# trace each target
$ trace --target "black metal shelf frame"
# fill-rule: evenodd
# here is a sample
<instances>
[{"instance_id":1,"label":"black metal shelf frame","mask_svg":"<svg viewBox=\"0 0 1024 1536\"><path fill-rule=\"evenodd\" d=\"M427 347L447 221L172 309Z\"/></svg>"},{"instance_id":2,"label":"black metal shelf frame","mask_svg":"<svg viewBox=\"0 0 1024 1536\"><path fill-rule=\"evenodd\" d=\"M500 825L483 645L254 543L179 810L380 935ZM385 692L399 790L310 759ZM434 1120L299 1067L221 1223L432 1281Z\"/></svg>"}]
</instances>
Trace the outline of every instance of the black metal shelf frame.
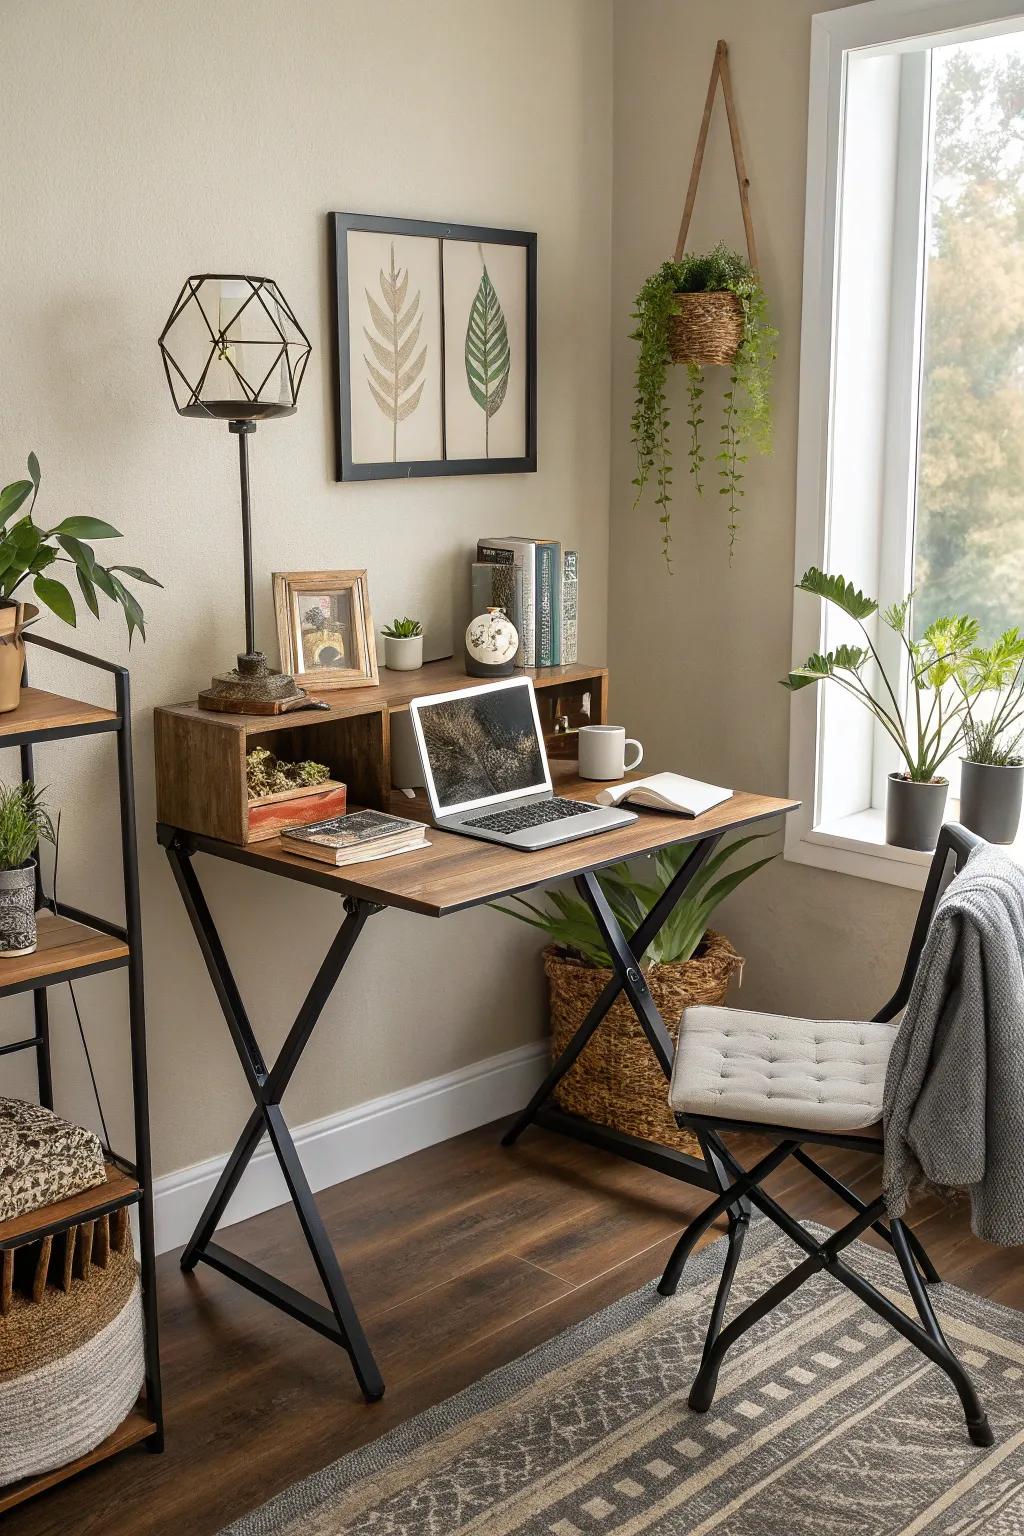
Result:
<instances>
[{"instance_id":1,"label":"black metal shelf frame","mask_svg":"<svg viewBox=\"0 0 1024 1536\"><path fill-rule=\"evenodd\" d=\"M22 780L35 781L34 746L56 740L103 734L116 735L121 855L125 911L124 925L46 896L38 863L36 873L36 906L127 943L128 954L83 966L56 969L18 983L0 986L0 998L32 990L35 1022L34 1035L1 1048L0 1055L31 1048L36 1054L39 1100L46 1108L54 1108L47 988L113 969L127 969L135 1154L132 1160L105 1147L108 1158L139 1183L139 1191L114 1205L136 1204L139 1212L140 1273L144 1319L146 1413L157 1428L144 1442L151 1451L162 1451L164 1439L158 1327L150 1124L149 1120L142 935L131 726L130 683L128 669L40 635L26 634L26 642L111 675L115 686L115 719L14 732L0 738L0 748L19 747ZM28 685L27 663L22 683Z\"/></svg>"}]
</instances>

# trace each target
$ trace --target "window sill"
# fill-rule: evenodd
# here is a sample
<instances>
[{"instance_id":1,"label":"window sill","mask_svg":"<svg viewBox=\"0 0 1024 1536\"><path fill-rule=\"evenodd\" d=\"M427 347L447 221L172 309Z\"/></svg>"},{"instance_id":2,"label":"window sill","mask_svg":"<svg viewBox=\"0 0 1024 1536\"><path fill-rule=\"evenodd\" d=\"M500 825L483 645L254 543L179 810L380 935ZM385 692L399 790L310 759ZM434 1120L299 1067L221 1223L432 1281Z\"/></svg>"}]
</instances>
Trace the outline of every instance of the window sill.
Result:
<instances>
[{"instance_id":1,"label":"window sill","mask_svg":"<svg viewBox=\"0 0 1024 1536\"><path fill-rule=\"evenodd\" d=\"M799 831L787 841L784 857L789 861L848 874L915 890L923 890L932 856L929 852L901 848L885 844L885 816L882 808L872 808L819 825L809 830ZM1024 863L1024 842L1019 834L1018 841L1006 850L1018 860ZM957 821L959 813L959 800L952 799L948 802L945 820Z\"/></svg>"}]
</instances>

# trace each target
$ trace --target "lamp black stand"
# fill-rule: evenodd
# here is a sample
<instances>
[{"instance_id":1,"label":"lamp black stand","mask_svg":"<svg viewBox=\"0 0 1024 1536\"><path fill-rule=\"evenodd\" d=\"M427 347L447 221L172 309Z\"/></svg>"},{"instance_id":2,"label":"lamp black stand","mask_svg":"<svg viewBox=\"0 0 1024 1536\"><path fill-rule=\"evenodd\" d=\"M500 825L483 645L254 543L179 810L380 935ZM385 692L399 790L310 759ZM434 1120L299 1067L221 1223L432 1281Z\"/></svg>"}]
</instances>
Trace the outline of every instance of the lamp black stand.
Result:
<instances>
[{"instance_id":1,"label":"lamp black stand","mask_svg":"<svg viewBox=\"0 0 1024 1536\"><path fill-rule=\"evenodd\" d=\"M251 537L250 490L248 451L248 436L256 431L256 423L252 420L234 420L229 422L229 431L238 436L244 589L246 649L248 656L255 653L252 550Z\"/></svg>"}]
</instances>

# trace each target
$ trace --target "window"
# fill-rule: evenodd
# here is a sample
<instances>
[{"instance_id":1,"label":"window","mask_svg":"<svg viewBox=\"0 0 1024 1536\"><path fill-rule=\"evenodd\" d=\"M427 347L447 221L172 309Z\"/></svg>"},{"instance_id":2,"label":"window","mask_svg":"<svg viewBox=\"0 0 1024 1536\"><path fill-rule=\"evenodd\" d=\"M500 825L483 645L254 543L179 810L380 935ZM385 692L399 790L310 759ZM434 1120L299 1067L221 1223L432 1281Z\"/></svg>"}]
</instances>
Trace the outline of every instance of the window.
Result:
<instances>
[{"instance_id":1,"label":"window","mask_svg":"<svg viewBox=\"0 0 1024 1536\"><path fill-rule=\"evenodd\" d=\"M845 575L886 608L914 589L912 624L917 633L939 615L968 612L981 621L984 640L1024 620L1024 10L976 0L878 0L814 18L801 368L797 576L811 564ZM791 790L804 804L787 829L787 858L910 885L922 884L927 856L883 845L885 785L898 762L894 745L855 702L827 684L792 699ZM857 637L845 617L798 593L794 613L795 659ZM881 625L876 640L884 660L899 674L897 641ZM950 759L951 798L958 794L958 764Z\"/></svg>"}]
</instances>

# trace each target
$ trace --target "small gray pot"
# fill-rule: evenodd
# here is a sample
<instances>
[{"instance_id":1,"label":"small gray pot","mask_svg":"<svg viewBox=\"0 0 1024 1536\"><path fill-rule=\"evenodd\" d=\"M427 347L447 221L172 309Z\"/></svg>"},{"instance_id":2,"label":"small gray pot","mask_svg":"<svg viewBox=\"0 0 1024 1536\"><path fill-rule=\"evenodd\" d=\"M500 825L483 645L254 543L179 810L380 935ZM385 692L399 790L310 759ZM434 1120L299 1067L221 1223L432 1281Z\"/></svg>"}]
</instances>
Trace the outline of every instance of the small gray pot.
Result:
<instances>
[{"instance_id":1,"label":"small gray pot","mask_svg":"<svg viewBox=\"0 0 1024 1536\"><path fill-rule=\"evenodd\" d=\"M1004 766L976 763L964 760L962 764L960 819L963 825L991 843L1008 844L1014 841L1019 825L1024 794L1024 765Z\"/></svg>"},{"instance_id":2,"label":"small gray pot","mask_svg":"<svg viewBox=\"0 0 1024 1536\"><path fill-rule=\"evenodd\" d=\"M29 860L21 867L9 870L0 870L0 962L3 957L30 954L37 948L37 939L35 873L35 860Z\"/></svg>"},{"instance_id":3,"label":"small gray pot","mask_svg":"<svg viewBox=\"0 0 1024 1536\"><path fill-rule=\"evenodd\" d=\"M932 783L921 783L906 779L897 773L891 773L888 779L886 806L886 844L923 851L934 851L942 824L948 790L948 781L943 779Z\"/></svg>"}]
</instances>

